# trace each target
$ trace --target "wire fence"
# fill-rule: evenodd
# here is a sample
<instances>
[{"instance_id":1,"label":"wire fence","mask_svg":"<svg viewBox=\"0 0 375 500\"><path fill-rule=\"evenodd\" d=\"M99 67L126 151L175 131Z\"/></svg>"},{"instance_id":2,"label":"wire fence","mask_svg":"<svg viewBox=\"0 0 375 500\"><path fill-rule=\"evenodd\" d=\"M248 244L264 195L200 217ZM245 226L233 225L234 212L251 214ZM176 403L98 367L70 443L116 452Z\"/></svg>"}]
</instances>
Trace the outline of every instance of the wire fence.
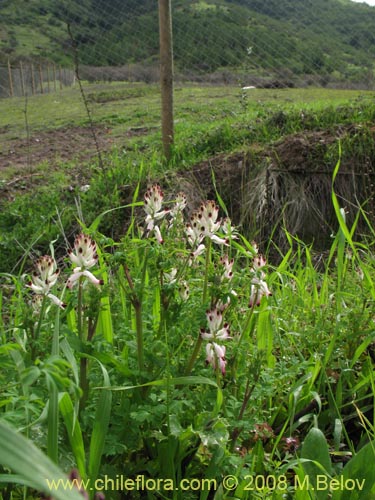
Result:
<instances>
[{"instance_id":1,"label":"wire fence","mask_svg":"<svg viewBox=\"0 0 375 500\"><path fill-rule=\"evenodd\" d=\"M173 47L175 82L179 85L195 84L230 85L240 87L274 88L317 86L341 88L374 89L375 36L372 29L375 19L375 9L357 5L360 22L354 23L349 14L336 18L330 2L319 0L312 7L312 2L248 0L219 2L186 0L182 2L172 0ZM59 25L66 58L77 61L77 68L66 68L52 62L44 63L20 61L9 56L9 63L0 66L0 102L2 108L0 122L0 159L12 164L11 152L14 148L14 139L24 140L57 127L67 127L76 120L81 120L85 110L75 79L76 69L89 95L89 103L94 121L105 97L92 97L89 85L104 82L117 82L157 84L160 78L159 61L159 34L158 1L152 0L61 0L44 13L52 27ZM345 51L325 33L330 29L340 32L346 41ZM160 110L160 100L148 101L149 112ZM31 110L27 127L24 123L25 97ZM58 104L65 100L69 109L68 117L64 117ZM51 94L50 100L41 101L38 94ZM24 40L24 44L34 43L31 32ZM310 6L309 16L302 15L302 10ZM254 16L250 16L246 6L253 8ZM265 18L272 10L272 20ZM118 107L118 120L123 111Z\"/></svg>"},{"instance_id":2,"label":"wire fence","mask_svg":"<svg viewBox=\"0 0 375 500\"><path fill-rule=\"evenodd\" d=\"M65 87L73 86L75 81L75 71L71 68L65 68L52 63L47 62L36 64L28 62L19 61L14 66L9 61L7 66L0 66L0 98L15 97L24 97L30 95L42 94L60 91Z\"/></svg>"}]
</instances>

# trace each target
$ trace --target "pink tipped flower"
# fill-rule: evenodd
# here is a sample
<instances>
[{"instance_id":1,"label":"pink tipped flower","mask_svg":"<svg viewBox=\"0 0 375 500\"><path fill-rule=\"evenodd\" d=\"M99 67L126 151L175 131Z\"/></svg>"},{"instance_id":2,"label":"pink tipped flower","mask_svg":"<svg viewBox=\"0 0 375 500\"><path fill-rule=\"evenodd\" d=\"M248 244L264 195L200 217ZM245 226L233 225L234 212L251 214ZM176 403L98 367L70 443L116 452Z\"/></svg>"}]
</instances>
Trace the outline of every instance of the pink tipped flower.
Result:
<instances>
[{"instance_id":1,"label":"pink tipped flower","mask_svg":"<svg viewBox=\"0 0 375 500\"><path fill-rule=\"evenodd\" d=\"M233 276L233 272L232 270L234 262L234 259L229 259L228 255L226 255L220 258L220 262L223 266L224 267L224 271L222 276L222 280L223 279L231 280Z\"/></svg>"},{"instance_id":2,"label":"pink tipped flower","mask_svg":"<svg viewBox=\"0 0 375 500\"><path fill-rule=\"evenodd\" d=\"M148 188L144 196L144 209L147 215L145 220L147 225L147 231L153 231L155 224L155 222L162 219L170 210L161 210L164 196L160 186L157 183Z\"/></svg>"},{"instance_id":3,"label":"pink tipped flower","mask_svg":"<svg viewBox=\"0 0 375 500\"><path fill-rule=\"evenodd\" d=\"M218 207L214 201L209 200L201 204L200 208L193 213L189 224L186 225L186 232L189 244L193 247L197 246L196 250L192 252L192 256L195 257L201 254L205 248L202 241L205 237L210 238L215 243L222 245L228 245L228 239L219 237L216 233L220 228L221 222L217 220L219 211Z\"/></svg>"},{"instance_id":4,"label":"pink tipped flower","mask_svg":"<svg viewBox=\"0 0 375 500\"><path fill-rule=\"evenodd\" d=\"M211 310L207 310L206 315L207 319L211 333L214 333L219 329L222 322L223 317L222 316L222 312L218 309L215 309Z\"/></svg>"},{"instance_id":5,"label":"pink tipped flower","mask_svg":"<svg viewBox=\"0 0 375 500\"><path fill-rule=\"evenodd\" d=\"M33 290L38 295L48 297L57 305L62 308L66 307L64 303L49 291L56 284L59 273L55 260L50 256L45 255L39 258L35 263L36 269L32 276L32 281L27 286Z\"/></svg>"},{"instance_id":6,"label":"pink tipped flower","mask_svg":"<svg viewBox=\"0 0 375 500\"><path fill-rule=\"evenodd\" d=\"M189 299L190 294L190 290L187 282L185 281L183 281L179 287L179 294L182 300L185 302Z\"/></svg>"},{"instance_id":7,"label":"pink tipped flower","mask_svg":"<svg viewBox=\"0 0 375 500\"><path fill-rule=\"evenodd\" d=\"M225 374L226 362L225 358L225 354L226 350L225 346L220 346L214 342L206 344L206 363L211 365L215 370L217 365L224 376Z\"/></svg>"},{"instance_id":8,"label":"pink tipped flower","mask_svg":"<svg viewBox=\"0 0 375 500\"><path fill-rule=\"evenodd\" d=\"M251 289L250 296L249 307L254 307L254 305L259 306L261 302L261 299L265 296L273 296L269 289L267 283L262 279L257 278L259 277L253 277L251 284Z\"/></svg>"},{"instance_id":9,"label":"pink tipped flower","mask_svg":"<svg viewBox=\"0 0 375 500\"><path fill-rule=\"evenodd\" d=\"M219 209L215 202L211 200L209 200L204 203L202 203L199 209L194 213L192 218L197 224L202 235L205 236L211 237L220 229L221 221L217 221Z\"/></svg>"},{"instance_id":10,"label":"pink tipped flower","mask_svg":"<svg viewBox=\"0 0 375 500\"><path fill-rule=\"evenodd\" d=\"M92 267L97 264L98 258L96 244L90 237L81 233L75 238L74 245L74 250L69 249L68 254L73 264L83 269L88 269Z\"/></svg>"},{"instance_id":11,"label":"pink tipped flower","mask_svg":"<svg viewBox=\"0 0 375 500\"><path fill-rule=\"evenodd\" d=\"M74 244L74 250L68 250L69 257L73 264L77 264L67 282L67 287L71 289L78 280L82 277L86 277L95 285L103 285L103 280L98 279L88 270L98 263L98 259L96 243L88 236L81 233L76 238Z\"/></svg>"},{"instance_id":12,"label":"pink tipped flower","mask_svg":"<svg viewBox=\"0 0 375 500\"><path fill-rule=\"evenodd\" d=\"M253 258L253 269L256 271L260 270L262 268L266 265L266 260L263 255L260 254Z\"/></svg>"},{"instance_id":13,"label":"pink tipped flower","mask_svg":"<svg viewBox=\"0 0 375 500\"><path fill-rule=\"evenodd\" d=\"M206 312L206 315L209 327L209 331L201 330L201 337L205 340L225 340L230 339L230 330L228 322L223 324L223 318L222 311L219 307Z\"/></svg>"},{"instance_id":14,"label":"pink tipped flower","mask_svg":"<svg viewBox=\"0 0 375 500\"><path fill-rule=\"evenodd\" d=\"M172 219L175 219L181 215L187 204L187 200L186 196L183 192L179 192L175 200L175 203L170 212Z\"/></svg>"},{"instance_id":15,"label":"pink tipped flower","mask_svg":"<svg viewBox=\"0 0 375 500\"><path fill-rule=\"evenodd\" d=\"M238 233L237 229L233 226L229 217L227 217L223 219L221 226L221 228L224 234L230 239L238 239Z\"/></svg>"},{"instance_id":16,"label":"pink tipped flower","mask_svg":"<svg viewBox=\"0 0 375 500\"><path fill-rule=\"evenodd\" d=\"M56 282L59 275L59 271L55 261L51 256L46 255L41 257L35 262L36 270L32 276L32 282L30 282L29 287L36 293L41 294L45 294L49 292L50 288L54 286Z\"/></svg>"},{"instance_id":17,"label":"pink tipped flower","mask_svg":"<svg viewBox=\"0 0 375 500\"><path fill-rule=\"evenodd\" d=\"M153 229L153 231L158 242L158 243L163 244L164 242L163 238L161 234L160 229L156 224Z\"/></svg>"},{"instance_id":18,"label":"pink tipped flower","mask_svg":"<svg viewBox=\"0 0 375 500\"><path fill-rule=\"evenodd\" d=\"M83 270L79 267L78 267L76 268L75 268L72 274L69 278L67 282L67 287L71 289L74 285L81 277L85 277L89 279L93 284L97 286L99 285L103 285L103 280L96 278L91 272L87 270Z\"/></svg>"},{"instance_id":19,"label":"pink tipped flower","mask_svg":"<svg viewBox=\"0 0 375 500\"><path fill-rule=\"evenodd\" d=\"M197 221L193 214L193 216L190 223L186 224L185 230L189 244L193 247L200 244L204 237L200 229L200 227Z\"/></svg>"}]
</instances>

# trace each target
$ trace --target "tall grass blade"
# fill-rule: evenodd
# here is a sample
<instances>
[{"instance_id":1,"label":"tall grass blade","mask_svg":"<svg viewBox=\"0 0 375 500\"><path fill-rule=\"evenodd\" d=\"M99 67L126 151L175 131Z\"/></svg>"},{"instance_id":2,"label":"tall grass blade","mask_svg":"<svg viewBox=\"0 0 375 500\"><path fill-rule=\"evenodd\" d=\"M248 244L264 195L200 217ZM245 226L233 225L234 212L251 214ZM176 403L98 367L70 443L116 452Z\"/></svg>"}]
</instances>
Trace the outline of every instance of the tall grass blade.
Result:
<instances>
[{"instance_id":1,"label":"tall grass blade","mask_svg":"<svg viewBox=\"0 0 375 500\"><path fill-rule=\"evenodd\" d=\"M81 428L71 399L69 393L60 394L59 404L59 408L64 421L68 436L69 441L75 458L77 467L80 473L81 479L86 479L86 463L84 446Z\"/></svg>"},{"instance_id":2,"label":"tall grass blade","mask_svg":"<svg viewBox=\"0 0 375 500\"><path fill-rule=\"evenodd\" d=\"M100 468L104 447L109 425L112 400L112 392L108 390L101 391L97 405L94 424L90 442L88 473L91 480L95 480L98 476ZM107 389L111 388L109 376L107 371L103 365L99 362L102 371L104 383L103 388Z\"/></svg>"},{"instance_id":3,"label":"tall grass blade","mask_svg":"<svg viewBox=\"0 0 375 500\"><path fill-rule=\"evenodd\" d=\"M50 494L57 500L83 500L79 492L66 486L67 478L61 470L30 441L23 436L19 434L7 424L0 421L0 461L1 465L10 469L18 475L12 477L17 480L20 479L22 483L34 488L38 491ZM48 485L48 481L52 485L52 480L57 487L52 489ZM59 480L64 482L59 484Z\"/></svg>"}]
</instances>

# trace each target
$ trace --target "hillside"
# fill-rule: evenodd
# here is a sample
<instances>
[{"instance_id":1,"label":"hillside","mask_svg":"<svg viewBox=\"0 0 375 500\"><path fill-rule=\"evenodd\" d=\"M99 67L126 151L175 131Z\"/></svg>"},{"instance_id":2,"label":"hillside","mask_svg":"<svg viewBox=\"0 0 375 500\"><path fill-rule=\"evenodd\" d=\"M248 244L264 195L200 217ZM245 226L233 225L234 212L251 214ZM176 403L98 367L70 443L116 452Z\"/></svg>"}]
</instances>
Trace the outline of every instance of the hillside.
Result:
<instances>
[{"instance_id":1,"label":"hillside","mask_svg":"<svg viewBox=\"0 0 375 500\"><path fill-rule=\"evenodd\" d=\"M248 71L270 70L299 75L313 74L332 75L354 81L372 77L373 61L375 54L375 9L364 4L353 3L348 0L212 0L177 0L173 2L174 53L177 70L201 72L212 72L218 69L246 67ZM68 23L79 48L80 63L87 65L97 66L120 65L142 62L151 63L158 58L158 25L157 4L156 0L64 0L57 2L50 0L3 0L0 4L0 61L3 65L9 58L12 62L27 58L45 58L66 64L72 60L71 40L67 28Z\"/></svg>"}]
</instances>

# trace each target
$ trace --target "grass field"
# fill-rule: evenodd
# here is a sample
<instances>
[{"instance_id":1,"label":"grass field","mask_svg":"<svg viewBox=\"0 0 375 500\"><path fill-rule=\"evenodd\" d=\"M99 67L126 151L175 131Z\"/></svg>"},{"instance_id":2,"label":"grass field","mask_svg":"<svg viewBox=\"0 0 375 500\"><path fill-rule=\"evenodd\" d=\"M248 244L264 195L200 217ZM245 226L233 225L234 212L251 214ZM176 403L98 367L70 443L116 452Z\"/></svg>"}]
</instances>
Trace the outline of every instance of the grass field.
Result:
<instances>
[{"instance_id":1,"label":"grass field","mask_svg":"<svg viewBox=\"0 0 375 500\"><path fill-rule=\"evenodd\" d=\"M251 90L245 95L236 87L176 86L176 137L171 163L162 159L158 90L151 86L117 84L84 86L103 162L100 166L83 99L76 87L58 94L0 101L1 156L0 281L0 500L40 498L40 490L59 500L80 500L78 489L86 490L90 499L157 499L323 500L370 499L375 495L374 452L375 424L374 327L375 276L372 214L362 205L350 217L335 189L341 184L354 191L354 176L340 178L340 169L349 164L366 165L368 191L375 162L373 134L375 111L373 93L322 89ZM270 237L266 256L236 219L228 221L227 201L246 187L239 169L261 170L273 157L286 162L288 152L306 168L331 166L324 201L334 216L329 243L317 262L315 248L283 227L283 247ZM185 198L179 194L179 179L189 171L204 173L217 200L199 199L192 189ZM368 236L357 240L357 228L366 227Z\"/></svg>"}]
</instances>

